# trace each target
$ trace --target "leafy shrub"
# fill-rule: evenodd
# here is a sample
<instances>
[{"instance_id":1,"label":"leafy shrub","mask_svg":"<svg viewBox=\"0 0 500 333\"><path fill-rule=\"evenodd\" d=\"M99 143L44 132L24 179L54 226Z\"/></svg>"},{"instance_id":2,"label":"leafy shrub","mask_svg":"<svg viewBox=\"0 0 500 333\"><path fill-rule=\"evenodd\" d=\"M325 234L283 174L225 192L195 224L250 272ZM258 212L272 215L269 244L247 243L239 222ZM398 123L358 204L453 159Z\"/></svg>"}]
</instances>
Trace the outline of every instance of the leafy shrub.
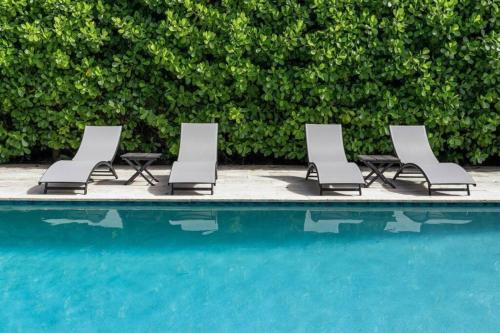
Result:
<instances>
[{"instance_id":1,"label":"leafy shrub","mask_svg":"<svg viewBox=\"0 0 500 333\"><path fill-rule=\"evenodd\" d=\"M50 155L54 152L77 148L85 124L124 124L123 149L129 151L165 151L169 159L177 154L180 122L213 121L220 123L220 151L227 157L261 156L295 160L305 159L304 123L343 123L345 146L351 158L359 153L392 152L392 145L388 133L388 124L426 124L433 149L445 159L476 163L498 157L500 144L497 130L500 120L499 84L500 68L499 2L492 0L247 0L200 1L190 0L1 0L0 9L0 161Z\"/></svg>"}]
</instances>

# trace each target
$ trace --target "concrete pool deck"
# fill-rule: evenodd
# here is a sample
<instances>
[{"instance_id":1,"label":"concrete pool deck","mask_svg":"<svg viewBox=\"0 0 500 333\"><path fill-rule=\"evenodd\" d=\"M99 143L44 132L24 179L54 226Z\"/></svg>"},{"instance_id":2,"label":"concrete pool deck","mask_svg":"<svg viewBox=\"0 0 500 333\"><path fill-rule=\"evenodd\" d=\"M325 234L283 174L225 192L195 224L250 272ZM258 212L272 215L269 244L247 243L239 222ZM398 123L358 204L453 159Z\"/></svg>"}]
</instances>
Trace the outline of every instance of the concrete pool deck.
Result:
<instances>
[{"instance_id":1,"label":"concrete pool deck","mask_svg":"<svg viewBox=\"0 0 500 333\"><path fill-rule=\"evenodd\" d=\"M38 180L48 165L9 165L0 165L0 200L115 200L132 201L136 200L155 201L204 201L208 200L223 201L294 201L298 202L329 201L347 201L444 202L500 202L500 167L473 167L468 170L477 183L477 187L471 187L471 195L467 196L465 192L438 192L429 197L422 178L407 178L396 181L397 189L384 186L377 181L368 188L363 188L363 196L358 196L356 192L330 192L320 197L316 180L304 180L306 172L305 166L261 165L231 166L231 165L219 166L219 178L212 197L207 191L179 191L173 196L168 194L167 184L170 166L162 165L153 166L149 169L161 181L155 186L150 186L140 176L130 185L123 184L134 172L129 166L117 166L118 180L108 177L96 177L95 181L89 184L87 196L80 191L53 191L43 195L43 187L38 185ZM394 169L385 174L392 177ZM368 173L368 169L362 169L364 175Z\"/></svg>"}]
</instances>

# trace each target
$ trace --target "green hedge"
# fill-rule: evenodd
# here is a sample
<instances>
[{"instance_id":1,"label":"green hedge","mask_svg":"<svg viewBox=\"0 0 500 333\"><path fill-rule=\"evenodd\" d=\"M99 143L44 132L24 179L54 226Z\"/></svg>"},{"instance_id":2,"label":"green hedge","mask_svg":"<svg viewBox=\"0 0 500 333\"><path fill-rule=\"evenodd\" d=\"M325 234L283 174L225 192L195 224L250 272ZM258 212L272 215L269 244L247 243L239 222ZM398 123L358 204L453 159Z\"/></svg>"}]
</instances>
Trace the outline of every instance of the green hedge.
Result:
<instances>
[{"instance_id":1,"label":"green hedge","mask_svg":"<svg viewBox=\"0 0 500 333\"><path fill-rule=\"evenodd\" d=\"M433 149L444 159L475 163L499 156L500 141L497 130L500 120L500 64L499 3L495 0L246 0L202 1L196 0L88 1L80 0L1 0L0 9L0 162L54 156L54 152L69 152L78 146L85 124L124 124L123 149L129 151L165 151L169 159L177 154L180 122L219 122L221 154L229 159L251 156L296 160L305 159L304 123L343 123L346 149L351 158L360 153L391 152L392 146L388 133L388 124L426 124Z\"/></svg>"}]
</instances>

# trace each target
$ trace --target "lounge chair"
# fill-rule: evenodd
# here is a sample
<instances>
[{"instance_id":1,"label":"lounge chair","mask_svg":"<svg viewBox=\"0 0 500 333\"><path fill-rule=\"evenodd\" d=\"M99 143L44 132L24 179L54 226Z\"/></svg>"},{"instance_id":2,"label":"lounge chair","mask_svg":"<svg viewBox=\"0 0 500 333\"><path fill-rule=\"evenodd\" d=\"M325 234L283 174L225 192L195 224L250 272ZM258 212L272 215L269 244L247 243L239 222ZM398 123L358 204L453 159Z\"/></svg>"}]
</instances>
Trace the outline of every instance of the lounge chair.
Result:
<instances>
[{"instance_id":1,"label":"lounge chair","mask_svg":"<svg viewBox=\"0 0 500 333\"><path fill-rule=\"evenodd\" d=\"M86 126L80 146L76 154L72 160L64 160L56 162L47 169L39 181L39 185L44 184L44 194L49 190L76 189L83 189L85 195L87 192L87 187L92 175L112 175L117 179L117 175L112 165L115 156L119 145L122 127L120 126ZM56 184L56 186L49 186L49 184ZM66 186L59 186L64 184Z\"/></svg>"},{"instance_id":2,"label":"lounge chair","mask_svg":"<svg viewBox=\"0 0 500 333\"><path fill-rule=\"evenodd\" d=\"M472 177L460 166L454 163L440 163L435 156L431 149L424 126L390 126L390 131L394 147L397 155L401 162L401 166L395 175L393 179L395 179L402 174L404 170L409 168L415 169L425 177L428 185L428 194L432 196L432 190L437 191L441 190L450 191L466 191L469 196L470 192L469 185L477 186ZM465 185L465 188L432 188L437 185L439 186L456 185Z\"/></svg>"},{"instance_id":3,"label":"lounge chair","mask_svg":"<svg viewBox=\"0 0 500 333\"><path fill-rule=\"evenodd\" d=\"M342 130L341 125L331 124L326 125L318 124L306 124L306 131L307 147L309 164L306 176L306 180L310 177L317 177L321 196L324 191L358 191L361 196L361 186L365 186L365 182L358 166L354 163L349 163L345 154L342 137Z\"/></svg>"},{"instance_id":4,"label":"lounge chair","mask_svg":"<svg viewBox=\"0 0 500 333\"><path fill-rule=\"evenodd\" d=\"M218 124L212 123L183 123L181 127L181 137L179 154L177 161L173 163L168 183L170 186L170 194L174 194L174 190L194 190L194 187L175 187L179 184L209 184L210 188L205 188L213 194L213 188L216 182L217 176L217 146Z\"/></svg>"}]
</instances>

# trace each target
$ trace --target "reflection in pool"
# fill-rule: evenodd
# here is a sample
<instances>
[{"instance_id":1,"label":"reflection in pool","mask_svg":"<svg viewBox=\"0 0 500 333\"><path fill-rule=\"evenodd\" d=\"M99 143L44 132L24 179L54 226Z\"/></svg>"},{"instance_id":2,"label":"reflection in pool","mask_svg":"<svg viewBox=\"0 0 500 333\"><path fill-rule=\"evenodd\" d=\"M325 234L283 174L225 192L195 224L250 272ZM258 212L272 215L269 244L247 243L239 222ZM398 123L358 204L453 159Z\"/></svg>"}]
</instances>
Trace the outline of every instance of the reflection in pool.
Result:
<instances>
[{"instance_id":1,"label":"reflection in pool","mask_svg":"<svg viewBox=\"0 0 500 333\"><path fill-rule=\"evenodd\" d=\"M0 332L24 331L49 332L59 331L156 332L372 332L496 332L500 326L500 207L496 205L444 205L320 204L314 205L162 204L29 204L1 203L0 209Z\"/></svg>"},{"instance_id":2,"label":"reflection in pool","mask_svg":"<svg viewBox=\"0 0 500 333\"><path fill-rule=\"evenodd\" d=\"M43 221L48 223L52 225L57 225L73 223L80 224L86 224L90 226L96 226L106 228L123 228L123 223L121 218L116 209L111 209L106 212L106 214L103 219L96 222L86 219L79 219L71 218L73 219L63 218L53 218L55 219L47 218L43 219Z\"/></svg>"},{"instance_id":3,"label":"reflection in pool","mask_svg":"<svg viewBox=\"0 0 500 333\"><path fill-rule=\"evenodd\" d=\"M178 215L175 220L171 220L168 222L172 225L179 225L183 231L189 231L202 232L202 235L208 235L218 230L218 226L216 217L217 215L215 211L196 211L192 212Z\"/></svg>"},{"instance_id":4,"label":"reflection in pool","mask_svg":"<svg viewBox=\"0 0 500 333\"><path fill-rule=\"evenodd\" d=\"M304 225L304 231L308 232L327 233L334 233L338 234L340 230L339 227L342 224L358 224L363 222L363 220L357 219L338 219L338 213L329 211L315 211L307 210L306 213ZM317 219L313 219L311 215L315 212L317 216L318 215Z\"/></svg>"},{"instance_id":5,"label":"reflection in pool","mask_svg":"<svg viewBox=\"0 0 500 333\"><path fill-rule=\"evenodd\" d=\"M421 222L417 222L413 220L404 213L404 211L398 210L394 212L395 221L391 221L386 224L385 230L391 232L397 233L402 232L421 232L421 226L424 224L464 224L469 223L473 220L450 219L442 218L430 218Z\"/></svg>"}]
</instances>

